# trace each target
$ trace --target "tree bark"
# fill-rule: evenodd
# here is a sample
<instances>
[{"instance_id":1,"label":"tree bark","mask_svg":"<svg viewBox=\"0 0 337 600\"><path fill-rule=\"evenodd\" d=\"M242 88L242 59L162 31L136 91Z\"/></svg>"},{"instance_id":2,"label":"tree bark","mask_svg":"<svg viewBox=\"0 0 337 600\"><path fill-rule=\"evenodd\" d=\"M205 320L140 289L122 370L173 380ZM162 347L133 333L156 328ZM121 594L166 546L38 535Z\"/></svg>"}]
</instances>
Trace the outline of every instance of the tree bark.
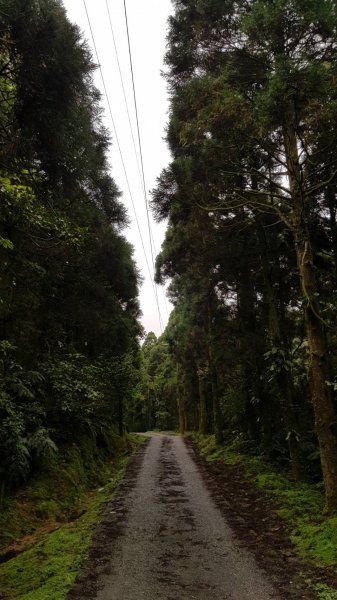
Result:
<instances>
[{"instance_id":1,"label":"tree bark","mask_svg":"<svg viewBox=\"0 0 337 600\"><path fill-rule=\"evenodd\" d=\"M207 430L207 415L206 410L207 412L206 389L206 382L205 380L207 376L208 371L208 367L203 367L199 365L197 373L198 374L199 392L199 432L204 435L206 434Z\"/></svg>"},{"instance_id":2,"label":"tree bark","mask_svg":"<svg viewBox=\"0 0 337 600\"><path fill-rule=\"evenodd\" d=\"M179 431L180 435L184 435L185 431L186 420L185 415L185 401L182 389L182 387L180 379L180 372L179 365L177 365L177 400L179 420Z\"/></svg>"},{"instance_id":3,"label":"tree bark","mask_svg":"<svg viewBox=\"0 0 337 600\"><path fill-rule=\"evenodd\" d=\"M294 480L298 481L302 478L302 474L299 438L299 426L294 407L294 400L293 383L289 371L286 367L281 365L276 383L280 394L281 414L286 430L286 438L288 445L291 473ZM260 230L260 240L262 248L261 259L264 287L265 299L267 306L268 337L270 346L278 349L284 353L285 358L287 353L281 332L279 313L277 306L277 302L270 264L268 256L268 242L264 231L261 225Z\"/></svg>"},{"instance_id":4,"label":"tree bark","mask_svg":"<svg viewBox=\"0 0 337 600\"><path fill-rule=\"evenodd\" d=\"M262 398L259 388L259 382L257 378L258 367L256 359L258 355L256 344L256 315L254 307L256 302L249 265L247 261L243 261L240 266L239 283L237 290L237 309L238 313L237 318L239 333L240 361L240 373L244 397L245 415L244 419L247 433L250 440L257 444L259 443L261 437L268 447L268 442L264 434L271 428L260 426L256 408L252 400L254 396ZM269 421L270 417L269 405L267 411L262 403L265 418ZM243 240L243 247L247 247L248 241L245 234ZM246 218L243 210L241 215L242 221ZM268 452L271 450L269 444Z\"/></svg>"},{"instance_id":5,"label":"tree bark","mask_svg":"<svg viewBox=\"0 0 337 600\"><path fill-rule=\"evenodd\" d=\"M314 411L316 432L319 444L321 464L325 488L326 502L325 511L331 513L337 510L337 438L335 433L336 423L336 418L331 391L327 383L330 378L326 337L325 325L319 314L319 308L316 301L316 286L315 275L312 262L312 253L309 240L304 241L297 239L297 253L303 293L305 300L305 314L306 330L310 355L311 381L311 397Z\"/></svg>"},{"instance_id":6,"label":"tree bark","mask_svg":"<svg viewBox=\"0 0 337 600\"><path fill-rule=\"evenodd\" d=\"M212 375L212 387L213 409L213 418L214 432L217 444L222 444L224 440L223 435L221 424L221 416L219 399L218 394L218 388L217 383L216 373L215 369Z\"/></svg>"},{"instance_id":7,"label":"tree bark","mask_svg":"<svg viewBox=\"0 0 337 600\"><path fill-rule=\"evenodd\" d=\"M213 346L213 333L212 329L211 302L209 297L207 301L208 317L208 350L210 374L212 393L213 419L213 427L216 440L218 444L223 444L223 433L221 423L221 415L219 398L218 393L217 375L216 368Z\"/></svg>"},{"instance_id":8,"label":"tree bark","mask_svg":"<svg viewBox=\"0 0 337 600\"><path fill-rule=\"evenodd\" d=\"M296 133L297 124L295 107L291 97L286 107L283 131L284 143L287 162L289 183L292 199L292 225L296 248L297 260L305 306L304 312L307 338L310 356L311 370L311 397L314 411L316 432L318 440L325 491L326 504L325 508L326 512L331 513L337 510L337 439L334 432L336 421L336 417L331 394L327 381L329 381L328 360L325 325L319 313L319 307L317 301L317 285L313 262L313 256L308 226L308 211L307 200L303 188L304 175L299 161L298 144Z\"/></svg>"}]
</instances>

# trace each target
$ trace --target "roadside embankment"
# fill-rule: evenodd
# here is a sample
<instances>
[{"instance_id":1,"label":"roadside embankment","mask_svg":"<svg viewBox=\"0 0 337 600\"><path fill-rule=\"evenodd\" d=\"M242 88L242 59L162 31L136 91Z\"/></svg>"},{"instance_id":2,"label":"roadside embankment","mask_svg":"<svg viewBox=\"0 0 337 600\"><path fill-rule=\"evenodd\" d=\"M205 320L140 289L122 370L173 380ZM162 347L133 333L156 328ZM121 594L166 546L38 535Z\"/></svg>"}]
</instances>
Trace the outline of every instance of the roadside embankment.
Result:
<instances>
[{"instance_id":1,"label":"roadside embankment","mask_svg":"<svg viewBox=\"0 0 337 600\"><path fill-rule=\"evenodd\" d=\"M238 535L248 545L254 548L262 563L269 561L282 574L282 564L288 571L293 568L295 577L297 572L301 571L301 575L312 587L319 600L337 600L337 516L327 516L323 515L324 501L322 484L297 483L290 480L285 472L279 471L275 467L260 456L253 456L243 453L234 444L221 447L216 444L214 436L205 436L194 433L189 436L197 448L202 458L207 464L207 469L212 475L212 481L217 483L212 493L220 504Z\"/></svg>"},{"instance_id":2,"label":"roadside embankment","mask_svg":"<svg viewBox=\"0 0 337 600\"><path fill-rule=\"evenodd\" d=\"M47 461L25 487L19 490L14 494L3 499L0 516L0 600L64 600L87 554L94 527L99 519L102 508L111 497L122 475L131 453L142 440L140 436L126 435L122 438L112 434L103 447L99 447L91 440L85 439L81 443L69 445L63 448L51 459Z\"/></svg>"}]
</instances>

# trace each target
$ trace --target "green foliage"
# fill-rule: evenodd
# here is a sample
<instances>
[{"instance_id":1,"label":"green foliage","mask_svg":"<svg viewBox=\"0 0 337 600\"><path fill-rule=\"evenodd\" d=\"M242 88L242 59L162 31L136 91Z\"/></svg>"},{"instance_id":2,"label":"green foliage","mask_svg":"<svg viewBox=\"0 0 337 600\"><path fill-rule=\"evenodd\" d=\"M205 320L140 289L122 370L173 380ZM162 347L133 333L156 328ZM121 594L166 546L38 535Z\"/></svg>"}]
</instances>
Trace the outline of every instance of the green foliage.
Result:
<instances>
[{"instance_id":1,"label":"green foliage","mask_svg":"<svg viewBox=\"0 0 337 600\"><path fill-rule=\"evenodd\" d=\"M24 600L44 600L48 597L52 597L56 600L64 599L75 580L77 572L85 557L90 541L90 526L92 527L97 513L92 512L91 519L86 514L86 519L82 518L75 530L70 526L63 527L48 536L44 542L40 542L37 546L21 555L1 568L2 589L13 598Z\"/></svg>"},{"instance_id":2,"label":"green foliage","mask_svg":"<svg viewBox=\"0 0 337 600\"><path fill-rule=\"evenodd\" d=\"M324 584L318 584L315 586L315 590L317 593L318 600L337 600L337 591Z\"/></svg>"},{"instance_id":3,"label":"green foliage","mask_svg":"<svg viewBox=\"0 0 337 600\"><path fill-rule=\"evenodd\" d=\"M86 506L88 491L106 485L111 477L111 470L115 462L116 458L128 454L138 441L135 437L127 435L120 439L111 429L105 439L105 445L87 437L83 437L77 444L62 445L57 453L49 456L45 454L35 461L35 471L27 483L10 496L5 496L2 502L0 517L0 546L3 550L6 546L19 547L21 539L23 548L32 544L32 536L36 537L36 533L45 528L52 530L81 512Z\"/></svg>"},{"instance_id":4,"label":"green foliage","mask_svg":"<svg viewBox=\"0 0 337 600\"><path fill-rule=\"evenodd\" d=\"M136 431L159 429L157 430L168 430L175 429L176 425L176 369L170 358L168 337L164 335L157 339L154 333L150 332L145 339L141 349L140 358L141 363L140 370L140 375L133 407L129 412L128 420L129 427Z\"/></svg>"},{"instance_id":5,"label":"green foliage","mask_svg":"<svg viewBox=\"0 0 337 600\"><path fill-rule=\"evenodd\" d=\"M192 435L193 440L197 443L200 453L205 459L208 462L222 461L226 464L239 464L243 459L243 455L239 450L243 451L242 444L242 440L236 440L229 446L225 445L220 447L217 443L214 435L205 435L194 433Z\"/></svg>"},{"instance_id":6,"label":"green foliage","mask_svg":"<svg viewBox=\"0 0 337 600\"><path fill-rule=\"evenodd\" d=\"M78 29L69 22L61 0L38 0L33 3L11 0L10 9L0 12L1 41L0 62L1 121L0 146L0 191L1 203L0 226L0 451L2 458L0 472L1 495L25 481L36 470L38 461L55 454L58 445L88 436L105 444L112 426L124 430L123 405L132 401L137 381L137 357L139 335L138 276L132 256L133 250L120 231L128 220L117 187L111 176L107 156L109 140L101 119L100 96L93 84L94 65L89 50Z\"/></svg>"},{"instance_id":7,"label":"green foliage","mask_svg":"<svg viewBox=\"0 0 337 600\"><path fill-rule=\"evenodd\" d=\"M309 367L308 352L308 345L306 340L302 340L298 338L291 339L291 348L289 352L286 352L282 347L273 346L263 355L266 361L267 369L266 373L269 378L269 383L275 380L286 372L288 372L295 386L300 389L306 379Z\"/></svg>"},{"instance_id":8,"label":"green foliage","mask_svg":"<svg viewBox=\"0 0 337 600\"><path fill-rule=\"evenodd\" d=\"M46 241L52 237L56 237L76 247L83 243L87 232L87 228L76 227L66 216L60 212L57 214L55 207L51 208L45 197L42 203L30 185L27 185L25 181L33 181L35 186L39 183L39 174L32 172L28 173L27 170L23 170L20 176L0 176L0 193L2 200L2 222L8 221L13 222L31 232L32 235L47 236ZM4 240L1 244L4 248L14 249L13 244L9 243Z\"/></svg>"},{"instance_id":9,"label":"green foliage","mask_svg":"<svg viewBox=\"0 0 337 600\"><path fill-rule=\"evenodd\" d=\"M280 517L285 520L291 533L291 539L299 555L319 567L331 567L337 565L337 520L336 516L328 517L321 517L324 505L324 496L321 483L317 484L297 484L289 480L284 472L277 471L262 456L252 456L244 451L244 447L238 441L228 446L219 447L216 443L214 436L203 436L199 434L193 434L193 439L197 444L201 454L207 461L219 461L229 465L239 465L243 467L247 477L252 478L258 487L264 490L273 500L274 509Z\"/></svg>"},{"instance_id":10,"label":"green foliage","mask_svg":"<svg viewBox=\"0 0 337 600\"><path fill-rule=\"evenodd\" d=\"M41 383L42 377L39 372L26 370L18 363L13 356L15 348L11 343L5 340L0 343L0 366L2 374L0 382L0 445L2 460L0 471L0 478L11 485L26 479L30 470L30 462L33 455L38 455L47 451L52 452L56 451L55 445L49 437L49 432L46 428L41 426L41 419L43 415L43 409L36 400L35 393L36 385Z\"/></svg>"},{"instance_id":11,"label":"green foliage","mask_svg":"<svg viewBox=\"0 0 337 600\"><path fill-rule=\"evenodd\" d=\"M127 356L111 358L101 357L94 362L79 353L73 353L48 361L40 366L40 372L29 372L16 362L12 355L16 350L9 342L3 342L0 347L3 357L1 362L3 373L0 401L1 416L0 433L0 446L3 459L0 473L4 483L11 485L25 481L34 465L35 460L41 458L46 459L57 451L56 444L78 440L87 435L94 440L99 439L103 445L109 445L111 427L117 426L120 401L131 404L138 378L137 369L131 356Z\"/></svg>"},{"instance_id":12,"label":"green foliage","mask_svg":"<svg viewBox=\"0 0 337 600\"><path fill-rule=\"evenodd\" d=\"M153 194L152 207L156 219L168 221L167 233L155 266L157 282L170 281L170 295L175 307L165 336L170 340L169 359L176 368L180 418L186 418L189 428L216 434L217 441L225 438L263 455L277 465L287 467L295 480L325 481L328 510L337 510L336 440L331 423L335 423L335 384L337 339L334 314L337 270L336 155L337 140L336 49L337 14L332 2L282 0L241 2L212 0L175 2L175 12L170 20L166 60L171 102L167 139L172 155L172 163L162 171Z\"/></svg>"},{"instance_id":13,"label":"green foliage","mask_svg":"<svg viewBox=\"0 0 337 600\"><path fill-rule=\"evenodd\" d=\"M6 239L5 239L1 237L0 240L0 247L1 247L5 249L13 250L14 248L14 246L10 240Z\"/></svg>"},{"instance_id":14,"label":"green foliage","mask_svg":"<svg viewBox=\"0 0 337 600\"><path fill-rule=\"evenodd\" d=\"M337 549L336 551L337 538L336 529L337 521L336 517L326 518L322 523L312 523L304 521L299 521L292 535L292 540L301 556L308 559L321 566L335 566L337 562Z\"/></svg>"},{"instance_id":15,"label":"green foliage","mask_svg":"<svg viewBox=\"0 0 337 600\"><path fill-rule=\"evenodd\" d=\"M77 449L74 455L70 449L64 453L61 460L50 470L45 470L24 492L25 503L30 505L34 514L26 514L32 519L30 523L21 523L29 532L29 526L34 530L42 520L58 521L57 529L51 533L40 534L40 540L30 548L0 566L0 574L1 590L11 598L21 600L44 600L51 597L56 600L65 600L68 593L87 554L91 539L93 529L105 504L109 501L119 481L127 462L127 456L120 457L121 454L129 453L137 440L119 440L114 436L115 453L113 469L111 473L111 457L95 448L96 457L100 460L89 468L84 462L85 456ZM59 526L60 521L65 521L70 512L78 511L85 506L84 514L69 524ZM18 497L16 507L12 508L10 516L18 521L18 516L23 500ZM85 493L96 485L95 493ZM83 489L78 494L79 483ZM54 497L49 497L52 488ZM17 532L12 531L14 539ZM71 494L77 488L76 495ZM97 485L101 486L97 491Z\"/></svg>"},{"instance_id":16,"label":"green foliage","mask_svg":"<svg viewBox=\"0 0 337 600\"><path fill-rule=\"evenodd\" d=\"M56 362L52 361L45 365L45 376L50 386L50 394L48 399L54 419L60 419L62 432L67 423L71 423L71 427L80 431L87 426L89 430L97 422L97 431L102 425L100 418L100 409L105 400L104 389L106 382L104 369L107 365L103 361L93 364L87 360L85 356L78 353L73 353Z\"/></svg>"}]
</instances>

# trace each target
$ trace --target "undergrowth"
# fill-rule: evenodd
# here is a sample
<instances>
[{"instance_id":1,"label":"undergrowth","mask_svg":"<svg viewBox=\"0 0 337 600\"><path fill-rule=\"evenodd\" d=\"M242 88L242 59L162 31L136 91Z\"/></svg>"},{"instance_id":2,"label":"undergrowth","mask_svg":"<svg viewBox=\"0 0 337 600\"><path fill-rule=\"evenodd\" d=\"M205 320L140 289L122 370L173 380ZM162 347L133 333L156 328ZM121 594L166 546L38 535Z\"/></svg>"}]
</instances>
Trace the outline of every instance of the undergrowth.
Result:
<instances>
[{"instance_id":1,"label":"undergrowth","mask_svg":"<svg viewBox=\"0 0 337 600\"><path fill-rule=\"evenodd\" d=\"M133 438L129 435L122 438L112 433L103 446L99 448L93 439L86 438L75 444L63 446L55 455L50 456L35 469L35 473L26 485L14 493L5 497L0 506L0 562L1 552L9 547L17 548L30 542L30 538L43 528L51 529L61 523L67 522L72 515L77 516L83 509L82 503L86 501L87 491L106 483L111 475L111 471L115 458L128 452L134 443Z\"/></svg>"},{"instance_id":2,"label":"undergrowth","mask_svg":"<svg viewBox=\"0 0 337 600\"><path fill-rule=\"evenodd\" d=\"M291 539L298 554L312 564L319 567L332 567L337 566L337 516L323 516L324 494L322 484L294 483L284 473L278 472L275 467L259 456L251 456L242 450L242 445L233 444L221 447L217 445L214 436L205 436L198 434L191 434L206 462L220 461L230 465L242 465L247 476L255 481L256 485L275 499L276 512L288 525ZM319 600L337 600L337 591L320 583L316 590Z\"/></svg>"},{"instance_id":3,"label":"undergrowth","mask_svg":"<svg viewBox=\"0 0 337 600\"><path fill-rule=\"evenodd\" d=\"M51 471L58 476L49 492L50 498L46 497L51 481L49 472L45 473L45 480L41 474L25 491L28 505L36 496L41 529L36 542L28 549L20 553L0 566L0 580L1 598L12 600L64 600L73 583L87 553L90 543L93 529L98 520L101 509L110 498L123 472L132 448L142 440L139 436L126 436L123 440L115 438L115 460L104 460L102 452L98 452L100 459L96 464L96 476L80 457L79 449L66 450L64 458L58 458L58 465L63 464L63 469ZM15 525L7 524L5 537L10 538L14 531L25 530L21 521L23 511L18 510L23 500L22 491L6 512L8 520L9 515L18 516ZM44 527L45 521L52 522L54 531L46 533ZM35 523L34 511L32 507L28 512ZM26 529L31 530L34 526L31 520ZM64 461L65 457L72 460L66 465ZM74 520L65 524L66 518Z\"/></svg>"},{"instance_id":4,"label":"undergrowth","mask_svg":"<svg viewBox=\"0 0 337 600\"><path fill-rule=\"evenodd\" d=\"M320 583L315 586L315 589L317 594L318 600L337 600L337 590L335 590L324 584Z\"/></svg>"}]
</instances>

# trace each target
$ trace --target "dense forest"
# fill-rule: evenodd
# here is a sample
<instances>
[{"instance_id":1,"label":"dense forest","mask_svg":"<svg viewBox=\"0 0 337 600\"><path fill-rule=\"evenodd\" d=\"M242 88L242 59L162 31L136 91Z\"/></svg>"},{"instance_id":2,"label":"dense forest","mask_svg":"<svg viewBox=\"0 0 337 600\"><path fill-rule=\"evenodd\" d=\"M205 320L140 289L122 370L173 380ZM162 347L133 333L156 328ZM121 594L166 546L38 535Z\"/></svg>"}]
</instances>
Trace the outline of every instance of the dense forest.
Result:
<instances>
[{"instance_id":1,"label":"dense forest","mask_svg":"<svg viewBox=\"0 0 337 600\"><path fill-rule=\"evenodd\" d=\"M249 561L242 577L236 563L245 545L259 558L263 570L290 580L291 598L316 597L300 590L302 584L318 593L317 598L335 598L337 478L337 5L336 0L173 0L173 15L169 18L164 76L171 97L166 137L172 160L159 174L149 202L154 219L168 226L155 267L155 285L167 285L173 309L163 334L144 333L138 296L141 278L127 234L129 219L120 190L111 175L110 140L93 74L98 67L79 27L69 22L62 0L0 0L0 598L83 598L111 569L113 552L122 549L116 572L123 588L148 595L156 576L160 597L201 597L224 577L238 598L241 581L248 577L248 594L256 594ZM225 517L241 544L228 551L228 533L219 534L219 518ZM134 86L126 3L124 11L132 80ZM140 153L141 147L135 90L133 86ZM218 563L213 561L213 548L220 552Z\"/></svg>"},{"instance_id":2,"label":"dense forest","mask_svg":"<svg viewBox=\"0 0 337 600\"><path fill-rule=\"evenodd\" d=\"M324 481L327 512L337 508L337 438L336 399L337 222L336 205L337 153L337 11L334 1L264 0L175 0L175 15L170 18L165 71L171 99L167 138L173 161L160 175L150 203L156 220L168 222L166 237L156 263L156 283L170 281L169 292L174 308L163 336L148 334L140 351L141 330L138 298L139 277L131 248L122 231L129 221L108 164L109 135L102 123L100 96L92 81L95 66L88 46L77 27L69 23L60 0L10 1L0 11L1 44L0 61L1 120L0 307L0 389L0 474L2 493L26 481L41 456L55 452L60 445L89 436L101 445L110 430L175 429L214 433L218 443L235 443L249 452L261 453L289 471L295 480Z\"/></svg>"},{"instance_id":3,"label":"dense forest","mask_svg":"<svg viewBox=\"0 0 337 600\"><path fill-rule=\"evenodd\" d=\"M337 226L336 217L337 147L337 10L335 2L308 0L243 0L175 0L175 14L170 18L166 61L171 103L167 137L173 159L161 174L152 195L152 208L157 221L168 219L167 235L157 261L157 282L170 281L170 297L175 307L164 335L157 340L150 334L144 346L148 396L147 410L148 426L175 427L177 423L176 399L180 428L215 434L218 443L236 441L249 451L260 452L290 470L294 479L324 480L327 512L337 509L336 332L337 288Z\"/></svg>"},{"instance_id":4,"label":"dense forest","mask_svg":"<svg viewBox=\"0 0 337 600\"><path fill-rule=\"evenodd\" d=\"M69 22L61 2L57 0L10 0L0 6L0 127L0 179L1 201L0 226L0 452L0 480L2 493L24 482L41 456L55 452L59 446L89 436L102 445L111 428L123 433L124 407L133 395L138 375L140 327L139 320L138 289L139 277L133 260L132 249L121 231L129 222L116 185L109 173L107 154L110 141L101 119L100 96L93 84L94 65L89 49L78 28Z\"/></svg>"}]
</instances>

